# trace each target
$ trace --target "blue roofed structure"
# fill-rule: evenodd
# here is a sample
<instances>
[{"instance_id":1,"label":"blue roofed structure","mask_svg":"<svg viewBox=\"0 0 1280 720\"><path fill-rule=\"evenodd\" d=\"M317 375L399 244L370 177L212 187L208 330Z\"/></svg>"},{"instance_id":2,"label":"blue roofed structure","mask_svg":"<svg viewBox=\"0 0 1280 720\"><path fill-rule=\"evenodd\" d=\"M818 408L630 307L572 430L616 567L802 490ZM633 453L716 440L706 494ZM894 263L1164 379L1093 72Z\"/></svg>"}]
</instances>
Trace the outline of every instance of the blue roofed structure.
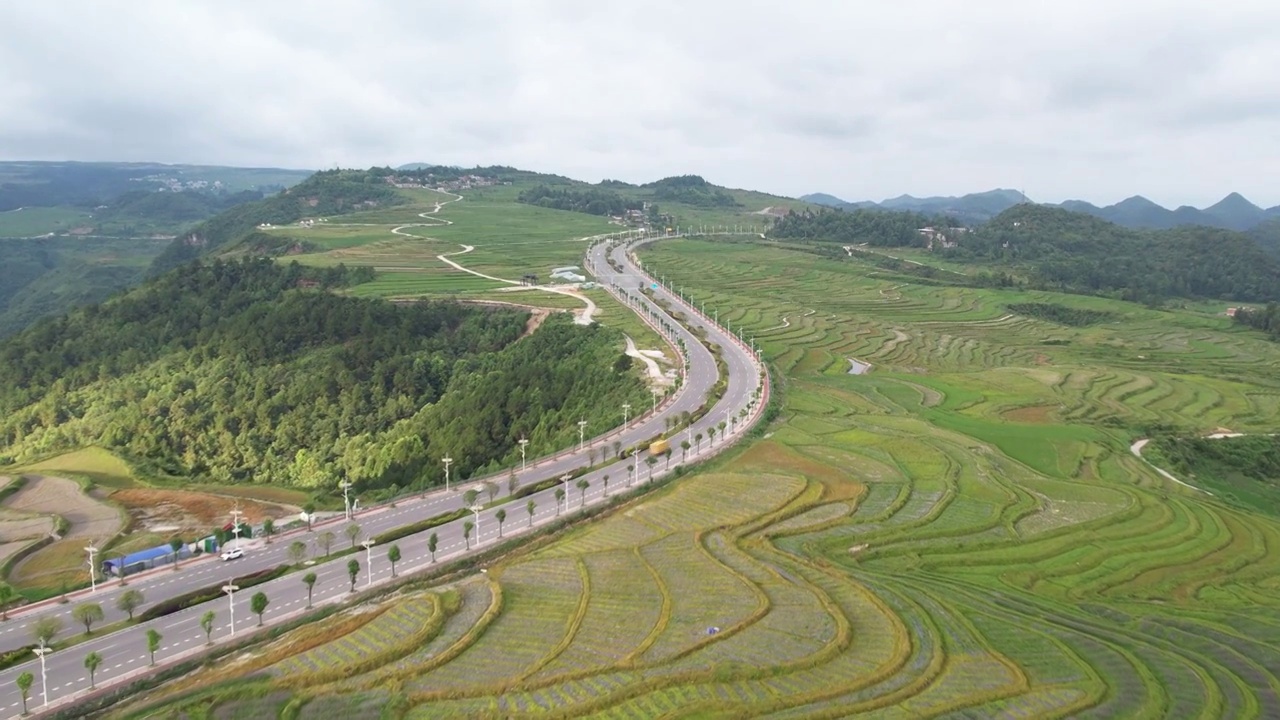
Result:
<instances>
[{"instance_id":1,"label":"blue roofed structure","mask_svg":"<svg viewBox=\"0 0 1280 720\"><path fill-rule=\"evenodd\" d=\"M122 558L114 558L103 561L102 568L104 573L110 575L120 575L122 566L126 575L144 571L158 566L173 563L174 555L172 548L166 544L126 555ZM191 550L185 543L178 553L178 558L183 559L191 556Z\"/></svg>"}]
</instances>

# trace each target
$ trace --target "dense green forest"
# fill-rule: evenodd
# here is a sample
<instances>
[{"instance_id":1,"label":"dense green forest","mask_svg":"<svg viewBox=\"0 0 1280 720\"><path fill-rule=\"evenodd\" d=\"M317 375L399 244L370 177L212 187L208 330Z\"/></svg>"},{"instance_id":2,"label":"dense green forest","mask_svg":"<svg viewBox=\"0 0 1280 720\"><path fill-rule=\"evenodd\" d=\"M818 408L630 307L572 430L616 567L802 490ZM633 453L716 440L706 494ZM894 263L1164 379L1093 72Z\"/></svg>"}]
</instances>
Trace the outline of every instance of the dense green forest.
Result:
<instances>
[{"instance_id":1,"label":"dense green forest","mask_svg":"<svg viewBox=\"0 0 1280 720\"><path fill-rule=\"evenodd\" d=\"M208 220L173 241L153 263L152 272L158 274L201 256L226 249L250 234L261 224L287 225L306 217L330 216L376 207L400 204L406 201L385 179L388 169L370 171L360 170L339 170L321 171L295 186L261 201L239 205Z\"/></svg>"},{"instance_id":2,"label":"dense green forest","mask_svg":"<svg viewBox=\"0 0 1280 720\"><path fill-rule=\"evenodd\" d=\"M1234 317L1236 322L1266 332L1273 340L1280 341L1280 306L1273 302L1268 304L1265 308L1258 309L1254 308L1238 308Z\"/></svg>"},{"instance_id":3,"label":"dense green forest","mask_svg":"<svg viewBox=\"0 0 1280 720\"><path fill-rule=\"evenodd\" d=\"M1254 435L1228 438L1172 437L1158 438L1150 446L1152 461L1164 466L1176 475L1212 492L1220 499L1237 506L1280 517L1280 436Z\"/></svg>"},{"instance_id":4,"label":"dense green forest","mask_svg":"<svg viewBox=\"0 0 1280 720\"><path fill-rule=\"evenodd\" d=\"M947 227L947 220L939 216L932 216L914 212L891 212L880 210L857 209L852 211L826 210L798 212L793 211L775 221L769 233L771 237L804 241L837 243L843 245L867 245L877 247L926 247L930 240L918 230L927 227Z\"/></svg>"},{"instance_id":5,"label":"dense green forest","mask_svg":"<svg viewBox=\"0 0 1280 720\"><path fill-rule=\"evenodd\" d=\"M1009 209L985 225L965 235L956 248L944 250L942 255L954 259L972 259L1030 266L1041 286L1078 292L1117 293L1126 299L1143 300L1171 297L1200 297L1250 301L1280 300L1280 262L1266 255L1254 241L1240 233L1214 228L1187 226L1165 230L1132 230L1087 215L1035 205L1022 205Z\"/></svg>"},{"instance_id":6,"label":"dense green forest","mask_svg":"<svg viewBox=\"0 0 1280 720\"><path fill-rule=\"evenodd\" d=\"M552 188L545 185L540 185L522 191L517 197L518 202L556 209L573 211L596 215L621 215L632 209L638 210L643 209L643 201L624 198L616 192L591 188Z\"/></svg>"},{"instance_id":7,"label":"dense green forest","mask_svg":"<svg viewBox=\"0 0 1280 720\"><path fill-rule=\"evenodd\" d=\"M1263 223L1252 229L1247 234L1268 254L1280 260L1280 217Z\"/></svg>"},{"instance_id":8,"label":"dense green forest","mask_svg":"<svg viewBox=\"0 0 1280 720\"><path fill-rule=\"evenodd\" d=\"M1110 312L1070 307L1058 304L1046 303L1014 303L1007 306L1011 312L1060 324L1075 327L1083 327L1113 320L1117 316Z\"/></svg>"},{"instance_id":9,"label":"dense green forest","mask_svg":"<svg viewBox=\"0 0 1280 720\"><path fill-rule=\"evenodd\" d=\"M313 269L249 259L186 265L110 301L42 322L0 344L0 462L23 461L60 450L94 444L118 451L149 473L202 477L221 482L256 482L328 487L344 476L367 488L421 486L441 480L440 456L453 456L455 478L518 457L517 438L527 436L534 455L571 442L581 417L596 431L613 424L621 402L647 402L642 382L622 359L616 332L555 317L524 340L527 313L449 303L394 304L335 295L327 290L366 279L367 269Z\"/></svg>"},{"instance_id":10,"label":"dense green forest","mask_svg":"<svg viewBox=\"0 0 1280 720\"><path fill-rule=\"evenodd\" d=\"M1182 227L1165 230L1137 230L1124 228L1088 215L1046 206L1020 204L1000 214L986 224L963 233L949 233L956 246L935 248L936 254L951 261L993 266L999 276L1012 271L1026 287L1111 296L1134 301L1157 302L1170 297L1200 297L1253 302L1280 299L1280 261L1268 255L1253 238L1233 231L1202 227ZM929 241L916 228L939 225L939 220L911 213L822 211L790 214L775 223L770 236L807 242L922 247Z\"/></svg>"},{"instance_id":11,"label":"dense green forest","mask_svg":"<svg viewBox=\"0 0 1280 720\"><path fill-rule=\"evenodd\" d=\"M735 207L740 204L722 189L713 185L698 175L687 175L666 178L640 186L652 191L652 196L655 200L679 203L700 207Z\"/></svg>"}]
</instances>

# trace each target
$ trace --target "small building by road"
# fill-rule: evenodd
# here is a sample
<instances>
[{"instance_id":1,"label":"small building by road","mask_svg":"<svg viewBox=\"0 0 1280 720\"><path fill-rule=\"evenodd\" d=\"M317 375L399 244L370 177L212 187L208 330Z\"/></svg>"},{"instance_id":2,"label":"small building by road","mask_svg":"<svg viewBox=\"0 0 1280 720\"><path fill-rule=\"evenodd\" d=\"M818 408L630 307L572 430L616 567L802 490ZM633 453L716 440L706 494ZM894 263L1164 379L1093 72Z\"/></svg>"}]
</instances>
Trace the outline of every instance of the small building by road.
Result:
<instances>
[{"instance_id":1,"label":"small building by road","mask_svg":"<svg viewBox=\"0 0 1280 720\"><path fill-rule=\"evenodd\" d=\"M125 575L130 575L157 567L174 563L174 554L172 548L166 544L126 555L122 558L111 558L103 561L102 566L103 573L109 576L119 576L123 566ZM189 558L192 554L191 547L184 543L178 553L178 560Z\"/></svg>"}]
</instances>

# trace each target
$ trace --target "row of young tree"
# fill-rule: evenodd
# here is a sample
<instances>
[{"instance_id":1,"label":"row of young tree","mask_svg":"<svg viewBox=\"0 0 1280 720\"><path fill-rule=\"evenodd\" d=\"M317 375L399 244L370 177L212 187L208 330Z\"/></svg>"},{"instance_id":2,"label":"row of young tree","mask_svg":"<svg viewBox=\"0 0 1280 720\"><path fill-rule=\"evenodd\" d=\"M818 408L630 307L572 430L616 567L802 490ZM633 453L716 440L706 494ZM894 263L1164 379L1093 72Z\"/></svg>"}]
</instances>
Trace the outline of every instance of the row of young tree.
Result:
<instances>
[{"instance_id":1,"label":"row of young tree","mask_svg":"<svg viewBox=\"0 0 1280 720\"><path fill-rule=\"evenodd\" d=\"M616 192L593 188L558 187L554 188L546 185L539 185L520 192L517 198L518 202L561 210L573 211L596 215L622 215L628 210L643 210L644 201L625 198Z\"/></svg>"},{"instance_id":2,"label":"row of young tree","mask_svg":"<svg viewBox=\"0 0 1280 720\"><path fill-rule=\"evenodd\" d=\"M1110 312L1071 307L1053 303L1011 303L1007 307L1013 313L1074 327L1083 327L1109 321L1115 318L1115 314Z\"/></svg>"},{"instance_id":3,"label":"row of young tree","mask_svg":"<svg viewBox=\"0 0 1280 720\"><path fill-rule=\"evenodd\" d=\"M1236 322L1267 333L1273 340L1280 341L1280 304L1273 302L1261 309L1249 308L1238 308L1234 316Z\"/></svg>"},{"instance_id":4,"label":"row of young tree","mask_svg":"<svg viewBox=\"0 0 1280 720\"><path fill-rule=\"evenodd\" d=\"M574 325L567 316L555 316L524 340L527 313L449 303L424 303L402 306L295 288L301 269L258 260L188 266L108 303L42 324L0 345L0 462L26 460L71 448L95 444L123 454L146 471L164 475L204 477L219 482L259 482L328 489L344 478L366 489L420 487L444 482L441 457L452 457L454 478L507 465L520 456L517 441L525 437L532 457L576 441L579 420L598 433L617 423L623 402L640 408L649 402L643 383L624 360L616 330Z\"/></svg>"}]
</instances>

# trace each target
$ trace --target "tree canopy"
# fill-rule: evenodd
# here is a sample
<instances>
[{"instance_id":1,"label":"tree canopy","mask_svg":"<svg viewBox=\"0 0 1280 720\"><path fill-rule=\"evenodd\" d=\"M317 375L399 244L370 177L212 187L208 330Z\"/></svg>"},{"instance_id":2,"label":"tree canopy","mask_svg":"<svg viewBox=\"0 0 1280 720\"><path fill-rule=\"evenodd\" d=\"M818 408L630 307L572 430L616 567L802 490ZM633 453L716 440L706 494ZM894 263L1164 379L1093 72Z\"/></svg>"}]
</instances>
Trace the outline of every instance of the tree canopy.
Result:
<instances>
[{"instance_id":1,"label":"tree canopy","mask_svg":"<svg viewBox=\"0 0 1280 720\"><path fill-rule=\"evenodd\" d=\"M1191 226L1162 230L1141 230L1125 228L1080 212L1023 203L1003 212L984 225L961 232L947 228L946 220L912 213L868 210L791 213L775 222L770 235L814 244L831 243L928 247L932 233L919 232L926 227L945 232L948 243L933 245L936 254L954 262L993 266L1023 278L1028 286L1077 293L1100 294L1148 303L1170 297L1198 297L1245 301L1280 301L1280 261L1268 255L1253 238L1229 230Z\"/></svg>"},{"instance_id":2,"label":"tree canopy","mask_svg":"<svg viewBox=\"0 0 1280 720\"><path fill-rule=\"evenodd\" d=\"M264 482L316 488L331 487L344 477L369 488L419 486L443 481L439 458L451 454L457 478L519 454L514 441L525 435L535 455L577 437L575 423L580 416L602 428L622 402L645 402L643 386L635 373L614 371L621 338L605 328L576 326L566 318L553 318L524 340L526 312L441 302L404 305L341 296L325 291L348 283L357 272L341 268L316 270L259 259L190 264L115 299L38 325L0 343L0 454L19 460L91 444L117 451L150 473L207 478L220 482Z\"/></svg>"},{"instance_id":3,"label":"tree canopy","mask_svg":"<svg viewBox=\"0 0 1280 720\"><path fill-rule=\"evenodd\" d=\"M621 215L630 209L643 210L643 201L625 198L613 191L594 188L553 188L546 185L539 185L522 191L517 197L518 202L556 209L573 211L596 215Z\"/></svg>"}]
</instances>

